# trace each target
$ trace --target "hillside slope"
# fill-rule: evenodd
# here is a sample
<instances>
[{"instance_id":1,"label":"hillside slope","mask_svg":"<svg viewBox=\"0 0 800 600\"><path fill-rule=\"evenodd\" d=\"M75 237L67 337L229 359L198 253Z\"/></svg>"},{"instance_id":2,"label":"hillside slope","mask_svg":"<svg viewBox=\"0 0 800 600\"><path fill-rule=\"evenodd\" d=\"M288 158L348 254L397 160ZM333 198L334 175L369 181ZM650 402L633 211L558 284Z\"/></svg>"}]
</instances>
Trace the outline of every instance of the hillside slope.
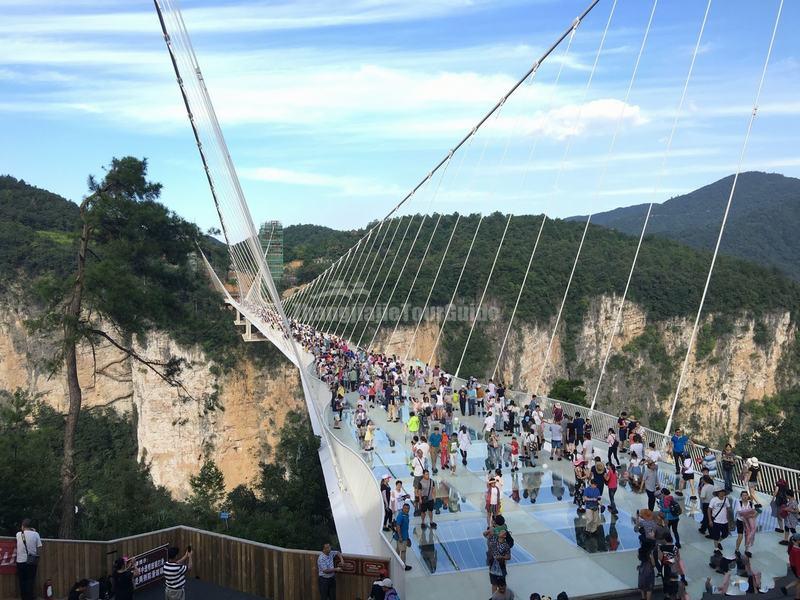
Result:
<instances>
[{"instance_id":1,"label":"hillside slope","mask_svg":"<svg viewBox=\"0 0 800 600\"><path fill-rule=\"evenodd\" d=\"M774 173L747 172L740 175L720 249L722 253L750 260L769 267L775 267L796 280L800 280L800 238L796 233L800 227L800 180ZM688 194L676 197L654 206L646 233L670 238L696 248L712 249L717 238L724 209L730 193L733 176L729 176ZM639 236L648 204L640 204L593 215L592 222L630 235ZM568 220L584 221L587 216L575 216Z\"/></svg>"}]
</instances>

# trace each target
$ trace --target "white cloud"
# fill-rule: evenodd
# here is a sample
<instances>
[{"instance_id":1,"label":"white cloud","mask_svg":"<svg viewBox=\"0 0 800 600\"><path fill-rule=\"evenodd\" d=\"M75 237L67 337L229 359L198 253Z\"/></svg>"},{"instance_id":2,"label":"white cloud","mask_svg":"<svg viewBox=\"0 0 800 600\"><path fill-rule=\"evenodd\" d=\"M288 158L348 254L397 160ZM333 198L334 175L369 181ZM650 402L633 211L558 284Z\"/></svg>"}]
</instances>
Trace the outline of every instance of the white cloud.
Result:
<instances>
[{"instance_id":1,"label":"white cloud","mask_svg":"<svg viewBox=\"0 0 800 600\"><path fill-rule=\"evenodd\" d=\"M489 4L488 0L339 0L332 2L321 0L286 0L275 2L262 1L212 6L188 6L181 10L189 31L197 33L238 33L281 30L309 29L421 20L480 10ZM149 10L124 10L78 14L53 10L46 15L11 15L5 24L33 35L72 34L76 35L95 34L130 34L151 33L159 28L155 9ZM37 6L63 7L60 3L36 2ZM166 17L171 17L165 3L161 1ZM21 2L14 0L10 4L20 6ZM97 7L108 9L107 4ZM84 4L92 7L91 1Z\"/></svg>"},{"instance_id":2,"label":"white cloud","mask_svg":"<svg viewBox=\"0 0 800 600\"><path fill-rule=\"evenodd\" d=\"M297 186L329 188L337 193L351 197L399 197L402 191L394 186L387 186L368 179L346 176L340 176L274 167L239 168L238 173L244 179Z\"/></svg>"}]
</instances>

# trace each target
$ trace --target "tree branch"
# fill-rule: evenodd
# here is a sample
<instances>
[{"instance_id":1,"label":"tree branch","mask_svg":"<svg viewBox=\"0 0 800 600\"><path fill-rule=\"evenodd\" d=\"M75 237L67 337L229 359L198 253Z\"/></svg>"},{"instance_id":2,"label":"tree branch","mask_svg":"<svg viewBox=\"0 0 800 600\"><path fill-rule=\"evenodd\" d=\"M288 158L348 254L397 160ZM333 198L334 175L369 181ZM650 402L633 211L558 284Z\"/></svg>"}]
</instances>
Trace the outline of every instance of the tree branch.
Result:
<instances>
[{"instance_id":1,"label":"tree branch","mask_svg":"<svg viewBox=\"0 0 800 600\"><path fill-rule=\"evenodd\" d=\"M191 400L196 400L185 387L180 380L173 376L162 372L157 367L168 367L170 363L162 363L164 362L150 360L143 357L131 348L125 347L114 339L104 331L93 328L89 330L91 333L102 337L109 341L112 345L152 371L167 384L180 390Z\"/></svg>"}]
</instances>

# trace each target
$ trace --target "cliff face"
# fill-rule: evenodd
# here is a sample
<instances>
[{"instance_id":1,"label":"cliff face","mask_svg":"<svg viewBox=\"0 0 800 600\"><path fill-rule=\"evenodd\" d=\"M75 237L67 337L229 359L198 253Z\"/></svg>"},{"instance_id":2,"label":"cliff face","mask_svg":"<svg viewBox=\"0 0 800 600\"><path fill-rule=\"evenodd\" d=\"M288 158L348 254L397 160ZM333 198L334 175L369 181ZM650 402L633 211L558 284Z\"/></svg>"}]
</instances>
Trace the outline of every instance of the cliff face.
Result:
<instances>
[{"instance_id":1,"label":"cliff face","mask_svg":"<svg viewBox=\"0 0 800 600\"><path fill-rule=\"evenodd\" d=\"M83 346L79 350L79 375L83 388L83 406L109 406L122 413L132 414L136 424L140 456L150 464L155 483L166 487L179 499L189 494L189 477L197 473L205 456L212 458L224 474L227 488L251 481L257 472L259 460L267 459L288 411L294 409L305 410L298 373L288 361L268 371L243 360L232 372L218 376L211 372L208 361L200 349L179 347L167 334L155 332L133 343L138 353L149 358L182 357L188 362L182 380L190 398L164 383L156 374L110 345ZM28 315L7 304L0 304L0 389L13 390L19 387L36 394L55 409L65 413L68 401L64 374L60 373L50 378L41 366L42 360L52 355L53 339L29 336L23 324Z\"/></svg>"},{"instance_id":2,"label":"cliff face","mask_svg":"<svg viewBox=\"0 0 800 600\"><path fill-rule=\"evenodd\" d=\"M714 314L705 318L690 358L678 405L676 420L700 439L715 445L735 439L745 423L744 403L773 394L787 382L781 363L789 353L797 332L790 313L784 312L757 318L738 318L721 324ZM629 302L625 307L597 397L597 408L613 414L625 408L656 428L662 427L675 393L693 322L688 319L675 319L664 322L650 322L641 308ZM552 344L548 365L543 365L554 322L538 325L520 324L514 326L500 369L503 378L512 389L547 392L556 378L583 379L589 402L594 395L619 305L619 299L602 295L590 305L578 330L567 339L563 322ZM427 322L417 335L410 356L429 357L438 329L438 324ZM507 324L501 319L488 328L489 339L477 340L489 347L487 363L492 371ZM412 338L412 330L398 330L387 350L403 355Z\"/></svg>"}]
</instances>

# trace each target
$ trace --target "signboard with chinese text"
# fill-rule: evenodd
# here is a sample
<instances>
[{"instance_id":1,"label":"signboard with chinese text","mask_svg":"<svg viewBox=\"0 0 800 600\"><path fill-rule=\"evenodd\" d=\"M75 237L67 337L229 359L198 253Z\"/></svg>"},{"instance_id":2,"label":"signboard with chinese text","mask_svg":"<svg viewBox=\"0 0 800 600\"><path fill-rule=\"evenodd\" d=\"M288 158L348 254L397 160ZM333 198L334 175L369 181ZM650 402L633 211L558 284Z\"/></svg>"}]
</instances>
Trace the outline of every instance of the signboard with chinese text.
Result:
<instances>
[{"instance_id":1,"label":"signboard with chinese text","mask_svg":"<svg viewBox=\"0 0 800 600\"><path fill-rule=\"evenodd\" d=\"M0 574L12 574L16 572L16 540L0 540Z\"/></svg>"},{"instance_id":2,"label":"signboard with chinese text","mask_svg":"<svg viewBox=\"0 0 800 600\"><path fill-rule=\"evenodd\" d=\"M166 544L145 552L134 557L134 562L138 573L134 578L134 589L139 589L163 579L163 566L167 561L169 544Z\"/></svg>"}]
</instances>

